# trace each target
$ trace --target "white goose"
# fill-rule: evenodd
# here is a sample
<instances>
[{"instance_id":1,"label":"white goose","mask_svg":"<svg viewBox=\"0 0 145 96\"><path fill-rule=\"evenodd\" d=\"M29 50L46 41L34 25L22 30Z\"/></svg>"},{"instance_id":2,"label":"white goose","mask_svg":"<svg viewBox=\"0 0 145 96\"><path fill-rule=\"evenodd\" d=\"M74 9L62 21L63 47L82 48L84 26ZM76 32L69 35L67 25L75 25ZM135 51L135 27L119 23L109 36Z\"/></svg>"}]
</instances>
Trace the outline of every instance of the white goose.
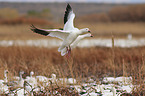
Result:
<instances>
[{"instance_id":1,"label":"white goose","mask_svg":"<svg viewBox=\"0 0 145 96\"><path fill-rule=\"evenodd\" d=\"M17 85L19 87L23 87L24 83L24 80L22 76L24 73L24 71L20 71L19 74L19 76L15 76L12 78L16 81L14 81Z\"/></svg>"},{"instance_id":2,"label":"white goose","mask_svg":"<svg viewBox=\"0 0 145 96\"><path fill-rule=\"evenodd\" d=\"M49 78L47 79L53 83L56 83L57 79L56 78L56 74L51 74L51 78Z\"/></svg>"},{"instance_id":3,"label":"white goose","mask_svg":"<svg viewBox=\"0 0 145 96\"><path fill-rule=\"evenodd\" d=\"M79 42L83 39L87 37L93 37L92 34L88 33L87 34L81 35L79 35L75 41L70 45L71 49L75 48ZM64 48L61 52L62 57L63 56L68 52L67 49L68 48Z\"/></svg>"},{"instance_id":4,"label":"white goose","mask_svg":"<svg viewBox=\"0 0 145 96\"><path fill-rule=\"evenodd\" d=\"M65 14L64 17L64 26L63 30L57 29L50 29L48 30L36 28L33 24L31 27L32 27L31 30L36 33L46 36L56 37L63 40L62 45L58 48L58 52L60 52L65 48L67 48L67 51L71 51L71 46L70 48L71 43L73 43L78 36L86 33L90 32L89 28L85 28L81 29L75 28L73 23L75 16L75 14L74 14L72 9L70 5L68 4L66 8Z\"/></svg>"},{"instance_id":5,"label":"white goose","mask_svg":"<svg viewBox=\"0 0 145 96\"><path fill-rule=\"evenodd\" d=\"M27 76L25 80L25 82L26 80L28 84L27 85L29 86L26 86L26 89L29 93L33 88L37 87L37 80L34 76L33 78L34 72L32 70L30 73L30 76ZM31 86L30 87L30 85L31 85Z\"/></svg>"},{"instance_id":6,"label":"white goose","mask_svg":"<svg viewBox=\"0 0 145 96\"><path fill-rule=\"evenodd\" d=\"M8 77L7 79L8 70L4 70L4 80L0 80L0 94L5 94L9 93L9 91L8 86L4 83L8 83L8 79L7 81Z\"/></svg>"},{"instance_id":7,"label":"white goose","mask_svg":"<svg viewBox=\"0 0 145 96\"><path fill-rule=\"evenodd\" d=\"M8 70L4 70L4 82L7 83L8 81L8 76L7 78L8 72Z\"/></svg>"},{"instance_id":8,"label":"white goose","mask_svg":"<svg viewBox=\"0 0 145 96\"><path fill-rule=\"evenodd\" d=\"M25 80L26 81L34 88L35 87L37 87L37 80L34 76L33 78L34 72L32 70L30 73L30 76L27 76Z\"/></svg>"},{"instance_id":9,"label":"white goose","mask_svg":"<svg viewBox=\"0 0 145 96\"><path fill-rule=\"evenodd\" d=\"M19 84L18 82L19 87L23 87L24 83L24 78L23 80L22 76L24 73L24 71L21 71L19 74L20 78L19 79Z\"/></svg>"},{"instance_id":10,"label":"white goose","mask_svg":"<svg viewBox=\"0 0 145 96\"><path fill-rule=\"evenodd\" d=\"M40 87L43 88L49 85L49 82L47 81L49 81L47 77L43 76L36 76L37 82Z\"/></svg>"}]
</instances>

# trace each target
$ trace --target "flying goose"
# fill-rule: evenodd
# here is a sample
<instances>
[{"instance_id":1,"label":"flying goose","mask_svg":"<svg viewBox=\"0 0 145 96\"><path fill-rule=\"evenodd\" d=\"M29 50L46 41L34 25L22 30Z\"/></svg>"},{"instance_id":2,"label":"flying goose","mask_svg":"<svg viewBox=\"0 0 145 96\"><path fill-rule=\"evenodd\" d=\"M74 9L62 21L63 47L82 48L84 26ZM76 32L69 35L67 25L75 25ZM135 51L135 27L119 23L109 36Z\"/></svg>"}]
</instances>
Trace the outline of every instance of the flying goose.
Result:
<instances>
[{"instance_id":1,"label":"flying goose","mask_svg":"<svg viewBox=\"0 0 145 96\"><path fill-rule=\"evenodd\" d=\"M75 16L75 15L70 5L68 3L66 9L64 16L64 26L63 30L57 29L47 29L49 30L44 29L40 29L36 27L33 25L31 25L31 30L36 33L46 36L56 37L63 40L62 45L58 48L58 52L60 52L64 49L67 48L67 51L71 51L71 47L70 46L75 40L79 35L82 35L89 32L90 34L90 32L89 28L77 29L79 28L74 27L74 23L73 23Z\"/></svg>"},{"instance_id":2,"label":"flying goose","mask_svg":"<svg viewBox=\"0 0 145 96\"><path fill-rule=\"evenodd\" d=\"M93 37L93 35L89 33L83 35L79 35L71 45L70 44L71 49L75 48L79 42L83 39L87 37ZM67 54L67 52L69 57L70 52L69 54L68 52L70 51L67 51L67 48L64 48L61 52L62 57L63 56Z\"/></svg>"}]
</instances>

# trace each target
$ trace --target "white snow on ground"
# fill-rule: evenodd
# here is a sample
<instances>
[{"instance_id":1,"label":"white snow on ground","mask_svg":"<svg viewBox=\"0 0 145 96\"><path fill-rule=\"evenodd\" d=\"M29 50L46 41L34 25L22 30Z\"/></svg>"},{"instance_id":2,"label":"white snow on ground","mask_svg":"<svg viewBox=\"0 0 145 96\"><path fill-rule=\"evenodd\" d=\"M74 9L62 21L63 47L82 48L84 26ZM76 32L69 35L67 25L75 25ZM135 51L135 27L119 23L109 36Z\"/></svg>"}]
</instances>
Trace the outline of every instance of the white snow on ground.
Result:
<instances>
[{"instance_id":1,"label":"white snow on ground","mask_svg":"<svg viewBox=\"0 0 145 96\"><path fill-rule=\"evenodd\" d=\"M44 47L50 48L55 47L57 47L61 45L62 41L61 41L57 39L39 39L37 40L1 40L0 42L0 46L29 46ZM97 46L106 47L112 47L112 40L110 39L103 39L100 38L96 39L85 39L81 41L78 45L78 47L93 47ZM132 47L141 46L145 46L145 38L141 38L139 39L130 39L132 40L128 39L114 39L114 46L119 47Z\"/></svg>"}]
</instances>

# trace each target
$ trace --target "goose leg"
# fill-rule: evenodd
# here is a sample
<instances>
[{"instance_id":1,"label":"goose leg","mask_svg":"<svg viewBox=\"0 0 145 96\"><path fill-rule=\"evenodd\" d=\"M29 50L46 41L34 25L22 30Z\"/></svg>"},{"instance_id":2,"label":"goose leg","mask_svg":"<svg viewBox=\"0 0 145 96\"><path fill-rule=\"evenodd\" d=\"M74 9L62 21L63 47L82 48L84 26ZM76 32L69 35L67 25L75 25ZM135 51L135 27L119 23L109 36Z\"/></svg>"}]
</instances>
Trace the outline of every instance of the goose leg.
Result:
<instances>
[{"instance_id":1,"label":"goose leg","mask_svg":"<svg viewBox=\"0 0 145 96\"><path fill-rule=\"evenodd\" d=\"M71 47L69 45L68 50L68 55L70 58L71 52Z\"/></svg>"},{"instance_id":2,"label":"goose leg","mask_svg":"<svg viewBox=\"0 0 145 96\"><path fill-rule=\"evenodd\" d=\"M66 57L69 58L71 54L71 47L69 46L65 48L67 48L67 53Z\"/></svg>"},{"instance_id":3,"label":"goose leg","mask_svg":"<svg viewBox=\"0 0 145 96\"><path fill-rule=\"evenodd\" d=\"M65 55L68 60L68 52L69 48L67 47L66 46L67 51L66 55Z\"/></svg>"},{"instance_id":4,"label":"goose leg","mask_svg":"<svg viewBox=\"0 0 145 96\"><path fill-rule=\"evenodd\" d=\"M68 53L71 54L71 47L69 45L68 49Z\"/></svg>"}]
</instances>

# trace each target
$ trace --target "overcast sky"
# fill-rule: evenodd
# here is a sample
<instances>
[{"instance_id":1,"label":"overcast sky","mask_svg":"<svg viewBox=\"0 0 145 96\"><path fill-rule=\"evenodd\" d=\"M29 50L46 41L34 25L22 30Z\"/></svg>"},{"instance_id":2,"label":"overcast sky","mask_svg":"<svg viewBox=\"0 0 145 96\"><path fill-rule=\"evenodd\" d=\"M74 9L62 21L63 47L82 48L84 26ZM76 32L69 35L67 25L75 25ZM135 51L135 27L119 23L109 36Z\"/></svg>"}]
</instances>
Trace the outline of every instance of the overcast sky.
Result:
<instances>
[{"instance_id":1,"label":"overcast sky","mask_svg":"<svg viewBox=\"0 0 145 96\"><path fill-rule=\"evenodd\" d=\"M6 1L11 2L92 2L105 3L145 3L145 0L0 0L1 1L3 1L8 2Z\"/></svg>"}]
</instances>

